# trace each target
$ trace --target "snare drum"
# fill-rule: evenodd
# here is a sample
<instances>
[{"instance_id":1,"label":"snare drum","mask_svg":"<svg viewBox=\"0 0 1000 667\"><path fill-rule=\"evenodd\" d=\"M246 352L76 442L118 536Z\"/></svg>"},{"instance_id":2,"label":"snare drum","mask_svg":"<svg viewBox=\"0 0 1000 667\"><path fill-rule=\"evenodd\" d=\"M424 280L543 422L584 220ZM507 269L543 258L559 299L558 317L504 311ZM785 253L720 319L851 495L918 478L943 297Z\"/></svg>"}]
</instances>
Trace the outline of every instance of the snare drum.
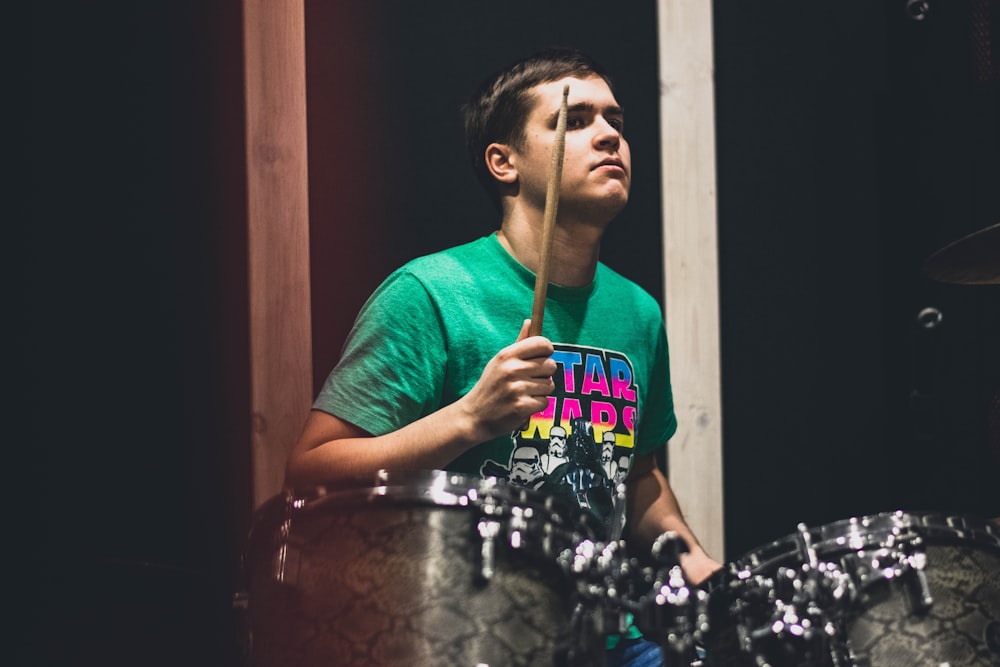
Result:
<instances>
[{"instance_id":1,"label":"snare drum","mask_svg":"<svg viewBox=\"0 0 1000 667\"><path fill-rule=\"evenodd\" d=\"M802 665L891 667L1000 666L1000 530L991 522L968 516L896 512L840 521L817 528L800 527L798 532L740 557L711 580L709 601L710 619L705 664L712 666Z\"/></svg>"},{"instance_id":2,"label":"snare drum","mask_svg":"<svg viewBox=\"0 0 1000 667\"><path fill-rule=\"evenodd\" d=\"M580 614L574 583L557 561L559 555L584 540L597 538L597 522L587 512L500 480L475 478L439 471L380 473L377 479L275 496L257 511L246 551L247 615L251 636L250 661L255 667L374 666L397 665L488 665L492 667L551 667L559 664L604 665L603 638L574 632L574 614Z\"/></svg>"}]
</instances>

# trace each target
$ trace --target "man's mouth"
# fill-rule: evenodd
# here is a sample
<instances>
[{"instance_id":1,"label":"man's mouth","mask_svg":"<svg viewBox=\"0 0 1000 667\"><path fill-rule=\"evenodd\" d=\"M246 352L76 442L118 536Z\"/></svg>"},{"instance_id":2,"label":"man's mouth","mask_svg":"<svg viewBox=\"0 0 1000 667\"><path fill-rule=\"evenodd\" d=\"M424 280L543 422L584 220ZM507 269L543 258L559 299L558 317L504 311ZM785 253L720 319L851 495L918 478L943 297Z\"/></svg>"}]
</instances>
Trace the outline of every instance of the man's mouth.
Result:
<instances>
[{"instance_id":1,"label":"man's mouth","mask_svg":"<svg viewBox=\"0 0 1000 667\"><path fill-rule=\"evenodd\" d=\"M610 168L616 168L625 171L625 169L623 161L617 158L608 158L598 163L594 168L594 170L607 167Z\"/></svg>"}]
</instances>

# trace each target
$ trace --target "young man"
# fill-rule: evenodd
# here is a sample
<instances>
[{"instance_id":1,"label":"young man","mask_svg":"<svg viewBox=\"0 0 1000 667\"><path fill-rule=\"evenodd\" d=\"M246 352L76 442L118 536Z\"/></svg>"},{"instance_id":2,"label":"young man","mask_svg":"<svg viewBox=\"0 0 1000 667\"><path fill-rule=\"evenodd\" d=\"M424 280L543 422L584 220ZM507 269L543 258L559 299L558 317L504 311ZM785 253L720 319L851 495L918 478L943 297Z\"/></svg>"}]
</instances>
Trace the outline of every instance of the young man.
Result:
<instances>
[{"instance_id":1,"label":"young man","mask_svg":"<svg viewBox=\"0 0 1000 667\"><path fill-rule=\"evenodd\" d=\"M681 562L689 579L698 583L719 567L703 550L685 522L654 454L676 430L669 379L667 342L660 307L646 292L598 261L602 232L628 202L631 177L630 149L623 135L624 113L602 68L581 53L569 50L549 50L518 62L484 83L465 109L466 138L476 171L503 214L498 233L409 263L390 276L367 301L287 463L288 486L324 484L380 469L445 469L469 474L500 477L565 494L601 517L614 540L626 519L626 539L643 550L665 531L675 531L689 547ZM542 230L548 177L563 87L570 86L558 217L553 236L548 295L542 336L527 336ZM565 456L575 462L546 469L539 455L548 453L551 435L567 440ZM628 461L612 479L601 462L604 441L614 442L613 460ZM614 491L623 481L626 491L624 504ZM618 650L639 650L628 640Z\"/></svg>"}]
</instances>

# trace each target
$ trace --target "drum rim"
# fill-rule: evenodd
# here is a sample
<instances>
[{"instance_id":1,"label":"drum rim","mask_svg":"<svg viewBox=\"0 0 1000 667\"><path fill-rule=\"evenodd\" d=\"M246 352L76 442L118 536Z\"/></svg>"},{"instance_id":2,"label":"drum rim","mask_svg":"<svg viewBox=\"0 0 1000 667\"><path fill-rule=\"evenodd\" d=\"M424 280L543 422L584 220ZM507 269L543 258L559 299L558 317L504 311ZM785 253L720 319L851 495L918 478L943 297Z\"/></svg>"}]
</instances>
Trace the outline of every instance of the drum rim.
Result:
<instances>
[{"instance_id":1,"label":"drum rim","mask_svg":"<svg viewBox=\"0 0 1000 667\"><path fill-rule=\"evenodd\" d=\"M290 502L296 511L324 507L328 502L365 504L384 501L410 502L442 507L467 507L489 498L556 511L566 516L577 516L583 509L566 498L547 494L494 477L481 477L469 474L444 470L423 470L402 469L398 470L380 470L374 475L358 476L339 482L311 487L291 489L281 494L281 502Z\"/></svg>"},{"instance_id":2,"label":"drum rim","mask_svg":"<svg viewBox=\"0 0 1000 667\"><path fill-rule=\"evenodd\" d=\"M498 517L518 507L535 514L537 519L543 520L555 530L580 534L581 538L599 539L601 528L596 517L566 498L547 494L494 477L480 477L464 473L442 470L379 470L375 475L355 476L342 482L284 490L267 500L255 511L247 542L254 542L262 534L266 540L277 526L292 519L326 511L330 508L355 508L386 504L410 504L414 506L450 510L477 509L481 514L495 511Z\"/></svg>"}]
</instances>

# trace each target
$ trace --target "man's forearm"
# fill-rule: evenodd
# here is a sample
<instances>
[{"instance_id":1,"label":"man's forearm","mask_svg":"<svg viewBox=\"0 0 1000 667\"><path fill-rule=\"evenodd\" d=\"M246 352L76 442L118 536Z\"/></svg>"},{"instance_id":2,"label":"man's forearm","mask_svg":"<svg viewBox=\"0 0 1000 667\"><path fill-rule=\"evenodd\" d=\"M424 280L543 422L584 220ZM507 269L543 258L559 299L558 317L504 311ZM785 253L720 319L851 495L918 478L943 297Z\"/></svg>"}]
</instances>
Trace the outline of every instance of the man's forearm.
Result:
<instances>
[{"instance_id":1,"label":"man's forearm","mask_svg":"<svg viewBox=\"0 0 1000 667\"><path fill-rule=\"evenodd\" d=\"M649 549L656 538L668 531L674 532L686 544L687 552L680 555L680 563L688 579L696 584L701 583L721 566L706 553L685 521L678 502L662 472L656 467L655 460L650 454L639 459L628 481L628 522L626 526L629 536L639 548Z\"/></svg>"},{"instance_id":2,"label":"man's forearm","mask_svg":"<svg viewBox=\"0 0 1000 667\"><path fill-rule=\"evenodd\" d=\"M701 547L696 537L687 524L684 518L676 498L662 472L654 465L635 471L639 473L634 479L630 477L628 484L628 519L627 528L630 538L644 548L649 548L657 537L668 531L673 531L683 540L691 552L700 551Z\"/></svg>"}]
</instances>

